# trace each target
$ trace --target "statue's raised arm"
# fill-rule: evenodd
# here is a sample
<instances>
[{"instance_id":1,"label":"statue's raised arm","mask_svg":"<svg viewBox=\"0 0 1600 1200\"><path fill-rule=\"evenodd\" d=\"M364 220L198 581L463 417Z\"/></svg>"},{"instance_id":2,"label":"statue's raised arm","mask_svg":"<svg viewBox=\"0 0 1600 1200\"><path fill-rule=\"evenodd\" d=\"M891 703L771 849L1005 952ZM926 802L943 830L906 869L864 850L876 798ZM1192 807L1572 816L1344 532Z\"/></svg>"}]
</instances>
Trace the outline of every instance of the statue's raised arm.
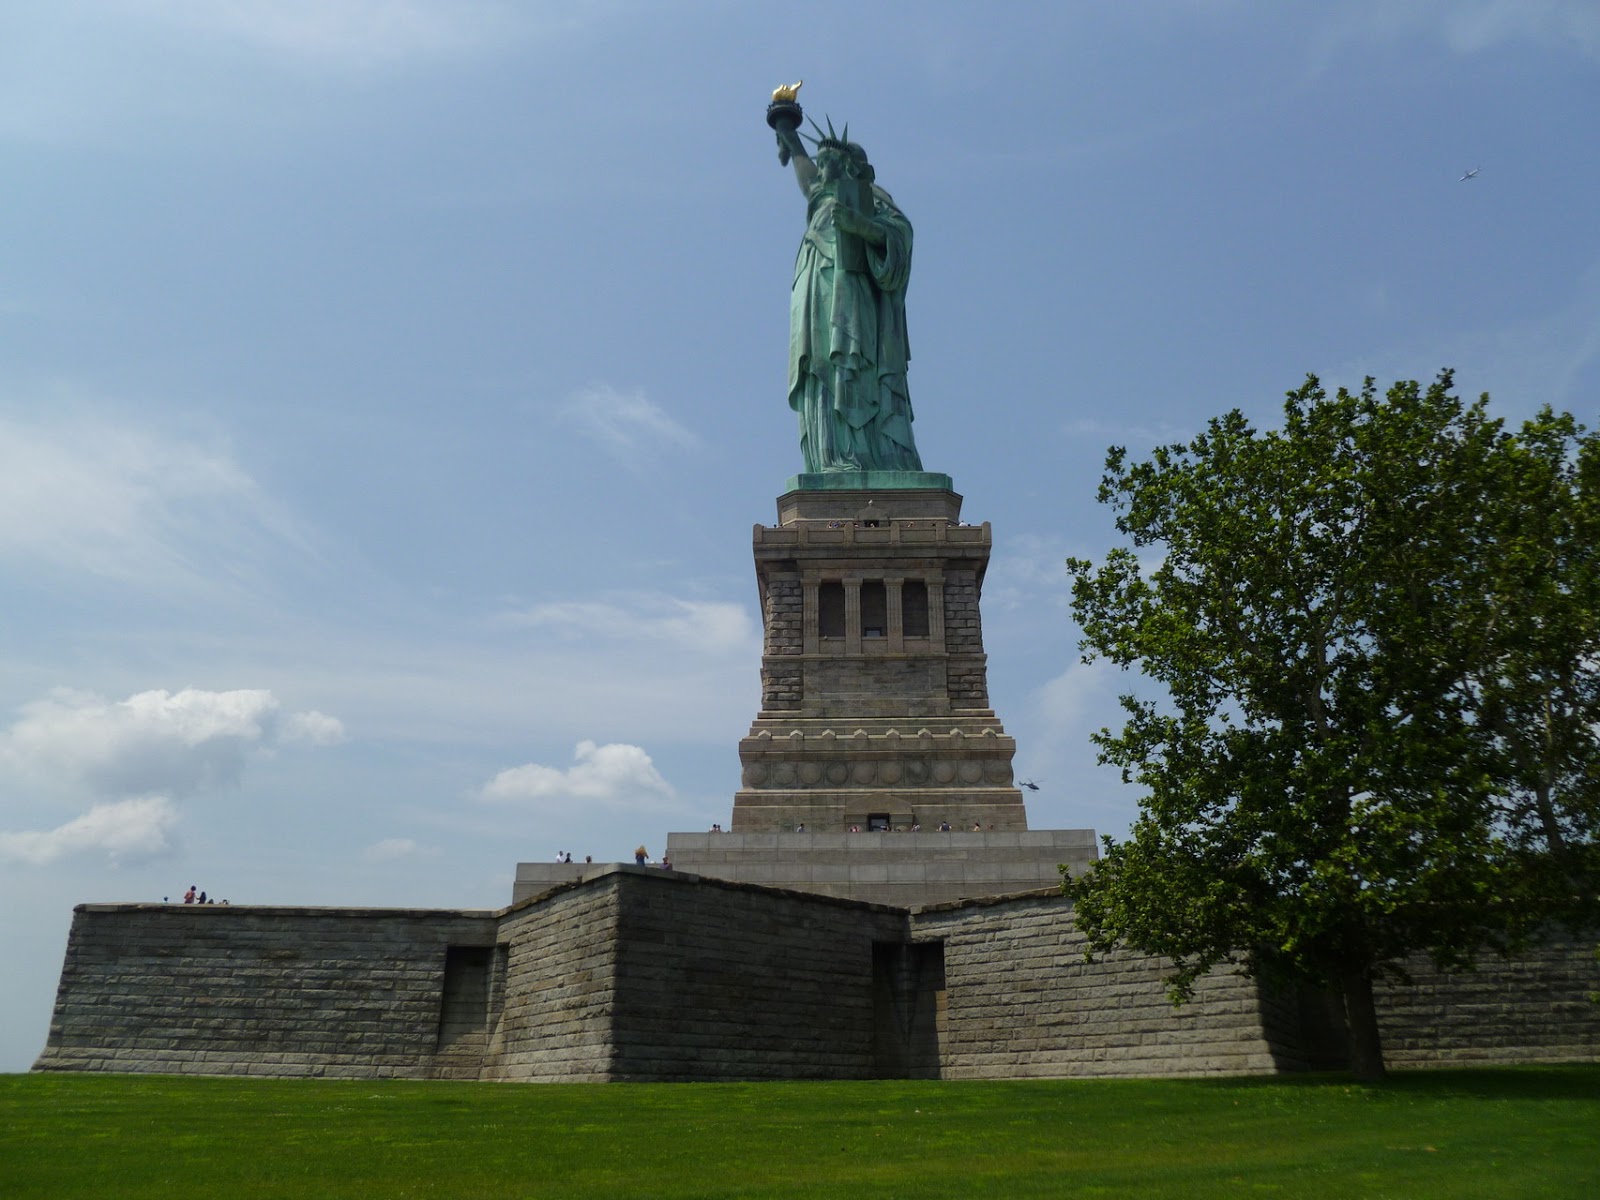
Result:
<instances>
[{"instance_id":1,"label":"statue's raised arm","mask_svg":"<svg viewBox=\"0 0 1600 1200\"><path fill-rule=\"evenodd\" d=\"M826 131L815 125L815 156L808 155L798 126L803 115L795 98L800 83L775 89L766 117L778 138L780 163L792 162L807 203L807 227L799 249L792 286L788 400L799 417L805 471L809 474L881 471L922 471L911 428L913 418L906 377L910 355L905 312L905 294L910 272L913 228L888 193L875 184L875 173L863 148L828 123Z\"/></svg>"},{"instance_id":2,"label":"statue's raised arm","mask_svg":"<svg viewBox=\"0 0 1600 1200\"><path fill-rule=\"evenodd\" d=\"M767 121L777 137L780 165L794 164L797 181L803 194L808 193L816 178L816 169L810 158L798 129L803 114L796 97L804 81L799 80L793 84L781 85L773 90L772 99L767 111Z\"/></svg>"}]
</instances>

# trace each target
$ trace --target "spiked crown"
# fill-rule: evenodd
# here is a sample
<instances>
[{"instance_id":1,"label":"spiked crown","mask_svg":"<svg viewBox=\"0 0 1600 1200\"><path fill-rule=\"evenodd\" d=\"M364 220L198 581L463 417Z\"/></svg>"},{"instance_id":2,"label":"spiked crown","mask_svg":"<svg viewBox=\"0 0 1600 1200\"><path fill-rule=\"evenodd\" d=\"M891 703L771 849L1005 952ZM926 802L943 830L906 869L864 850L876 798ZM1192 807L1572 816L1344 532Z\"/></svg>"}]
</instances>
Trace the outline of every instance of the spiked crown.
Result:
<instances>
[{"instance_id":1,"label":"spiked crown","mask_svg":"<svg viewBox=\"0 0 1600 1200\"><path fill-rule=\"evenodd\" d=\"M831 122L831 117L825 117L827 128L825 132L813 119L807 118L817 136L804 133L800 135L810 141L818 152L832 150L842 155L850 164L849 174L872 181L875 174L863 147L849 140L847 122L841 131L836 131Z\"/></svg>"}]
</instances>

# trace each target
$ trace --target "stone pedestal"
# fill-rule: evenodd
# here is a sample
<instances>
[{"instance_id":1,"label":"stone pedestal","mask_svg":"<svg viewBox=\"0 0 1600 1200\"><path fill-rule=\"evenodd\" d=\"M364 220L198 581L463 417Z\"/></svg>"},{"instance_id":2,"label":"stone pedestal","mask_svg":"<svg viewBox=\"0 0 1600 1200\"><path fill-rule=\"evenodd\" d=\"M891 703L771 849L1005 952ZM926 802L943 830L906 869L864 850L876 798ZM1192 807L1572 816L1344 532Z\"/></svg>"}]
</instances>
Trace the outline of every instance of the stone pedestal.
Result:
<instances>
[{"instance_id":1,"label":"stone pedestal","mask_svg":"<svg viewBox=\"0 0 1600 1200\"><path fill-rule=\"evenodd\" d=\"M1013 779L1014 744L989 706L979 602L991 548L990 527L960 524L961 500L941 474L900 472L890 487L851 486L852 476L797 476L806 485L779 497L777 526L755 526L753 543L764 625L761 708L740 747L742 786L735 796L731 831L745 833L901 829L1015 832L1027 829L1024 804Z\"/></svg>"},{"instance_id":2,"label":"stone pedestal","mask_svg":"<svg viewBox=\"0 0 1600 1200\"><path fill-rule=\"evenodd\" d=\"M675 869L704 876L903 907L944 903L1059 888L1062 866L1081 876L1097 858L1094 830L1047 830L1010 832L824 833L671 833L666 848ZM543 864L518 864L519 895L534 895L546 878Z\"/></svg>"}]
</instances>

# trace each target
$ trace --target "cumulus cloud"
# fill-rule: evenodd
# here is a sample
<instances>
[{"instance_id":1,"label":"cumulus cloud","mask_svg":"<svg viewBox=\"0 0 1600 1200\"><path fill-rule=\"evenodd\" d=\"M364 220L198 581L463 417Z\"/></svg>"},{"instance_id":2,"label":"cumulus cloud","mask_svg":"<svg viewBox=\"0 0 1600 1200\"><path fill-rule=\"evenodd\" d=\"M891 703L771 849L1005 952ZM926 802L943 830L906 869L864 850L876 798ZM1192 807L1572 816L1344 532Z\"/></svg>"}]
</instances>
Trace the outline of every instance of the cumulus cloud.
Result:
<instances>
[{"instance_id":1,"label":"cumulus cloud","mask_svg":"<svg viewBox=\"0 0 1600 1200\"><path fill-rule=\"evenodd\" d=\"M332 744L344 738L339 720L315 711L284 713L270 690L210 691L190 688L179 691L150 690L114 702L94 693L60 689L23 707L21 717L0 734L0 765L47 789L94 802L88 812L51 831L0 832L0 858L41 865L69 855L103 851L113 860L154 855L166 850L179 815L172 799L237 784L251 756L283 743Z\"/></svg>"},{"instance_id":2,"label":"cumulus cloud","mask_svg":"<svg viewBox=\"0 0 1600 1200\"><path fill-rule=\"evenodd\" d=\"M571 395L557 412L561 420L629 465L637 465L644 460L675 449L693 449L701 443L698 435L674 420L657 404L639 390L625 391L603 384L594 384Z\"/></svg>"},{"instance_id":3,"label":"cumulus cloud","mask_svg":"<svg viewBox=\"0 0 1600 1200\"><path fill-rule=\"evenodd\" d=\"M565 770L532 763L502 770L481 789L481 797L488 801L525 803L580 799L618 807L639 807L672 798L675 792L655 767L648 753L638 746L618 743L599 745L586 739L576 746L573 765Z\"/></svg>"},{"instance_id":4,"label":"cumulus cloud","mask_svg":"<svg viewBox=\"0 0 1600 1200\"><path fill-rule=\"evenodd\" d=\"M241 578L271 547L306 546L290 520L225 449L200 445L93 418L71 417L41 421L15 420L0 414L0 558L98 576L118 584L167 590L177 587L190 591L214 588L220 578Z\"/></svg>"},{"instance_id":5,"label":"cumulus cloud","mask_svg":"<svg viewBox=\"0 0 1600 1200\"><path fill-rule=\"evenodd\" d=\"M687 600L658 594L615 595L602 600L542 603L501 615L502 624L538 629L578 641L641 640L667 644L702 654L748 654L757 640L756 624L747 609L735 603Z\"/></svg>"},{"instance_id":6,"label":"cumulus cloud","mask_svg":"<svg viewBox=\"0 0 1600 1200\"><path fill-rule=\"evenodd\" d=\"M336 719L317 712L284 714L271 691L260 689L213 691L190 688L179 691L150 690L113 702L93 693L60 689L23 707L21 718L0 735L0 759L32 775L85 786L98 795L183 795L238 782L251 751L291 740L324 745L343 739L343 727Z\"/></svg>"},{"instance_id":7,"label":"cumulus cloud","mask_svg":"<svg viewBox=\"0 0 1600 1200\"><path fill-rule=\"evenodd\" d=\"M276 704L265 691L199 692L189 689L180 692L150 691L113 702L91 693L60 689L23 707L24 716L5 733L3 744L7 759L36 773L57 777L74 777L97 792L121 794L158 790L182 794L236 779L243 770L246 749L263 738L264 725Z\"/></svg>"},{"instance_id":8,"label":"cumulus cloud","mask_svg":"<svg viewBox=\"0 0 1600 1200\"><path fill-rule=\"evenodd\" d=\"M190 688L174 693L155 689L114 702L92 693L60 689L23 707L23 716L0 739L0 750L8 761L36 774L76 779L97 793L125 795L153 792L184 794L238 780L249 750L273 739L278 722L278 702L266 690L205 691Z\"/></svg>"},{"instance_id":9,"label":"cumulus cloud","mask_svg":"<svg viewBox=\"0 0 1600 1200\"><path fill-rule=\"evenodd\" d=\"M170 838L177 821L177 811L170 800L159 795L94 805L88 812L50 831L0 832L0 860L43 866L60 858L101 851L117 862L158 856L171 848Z\"/></svg>"}]
</instances>

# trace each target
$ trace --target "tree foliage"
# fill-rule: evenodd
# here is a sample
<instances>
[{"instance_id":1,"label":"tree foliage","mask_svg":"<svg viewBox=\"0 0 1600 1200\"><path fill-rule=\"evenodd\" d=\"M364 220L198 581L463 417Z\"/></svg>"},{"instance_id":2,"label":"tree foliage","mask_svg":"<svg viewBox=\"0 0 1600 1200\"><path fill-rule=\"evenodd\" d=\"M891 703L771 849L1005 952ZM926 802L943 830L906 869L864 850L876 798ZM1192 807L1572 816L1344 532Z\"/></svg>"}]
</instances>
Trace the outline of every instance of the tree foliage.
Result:
<instances>
[{"instance_id":1,"label":"tree foliage","mask_svg":"<svg viewBox=\"0 0 1600 1200\"><path fill-rule=\"evenodd\" d=\"M1576 923L1595 922L1596 880L1600 878L1600 634L1600 438L1586 436L1570 415L1544 411L1523 426L1519 437L1506 443L1495 544L1501 567L1499 605L1489 643L1489 663L1479 675L1479 717L1499 756L1494 768L1503 827L1522 874L1522 906Z\"/></svg>"},{"instance_id":2,"label":"tree foliage","mask_svg":"<svg viewBox=\"0 0 1600 1200\"><path fill-rule=\"evenodd\" d=\"M1447 372L1427 388L1409 382L1328 396L1314 376L1288 397L1281 429L1258 433L1237 410L1214 420L1192 442L1159 448L1142 464L1113 447L1099 493L1132 546L1112 550L1102 564L1069 560L1084 655L1138 668L1165 693L1162 701L1123 696L1124 728L1095 736L1102 756L1146 793L1129 841L1108 843L1098 868L1067 886L1095 951L1121 944L1171 958L1175 999L1208 970L1227 961L1265 978L1327 985L1343 994L1357 1072L1382 1073L1371 984L1422 951L1442 966L1467 966L1484 947L1511 947L1541 920L1582 918L1595 893L1600 694L1600 445L1568 416L1544 411L1514 435L1487 414L1487 398L1462 403Z\"/></svg>"}]
</instances>

